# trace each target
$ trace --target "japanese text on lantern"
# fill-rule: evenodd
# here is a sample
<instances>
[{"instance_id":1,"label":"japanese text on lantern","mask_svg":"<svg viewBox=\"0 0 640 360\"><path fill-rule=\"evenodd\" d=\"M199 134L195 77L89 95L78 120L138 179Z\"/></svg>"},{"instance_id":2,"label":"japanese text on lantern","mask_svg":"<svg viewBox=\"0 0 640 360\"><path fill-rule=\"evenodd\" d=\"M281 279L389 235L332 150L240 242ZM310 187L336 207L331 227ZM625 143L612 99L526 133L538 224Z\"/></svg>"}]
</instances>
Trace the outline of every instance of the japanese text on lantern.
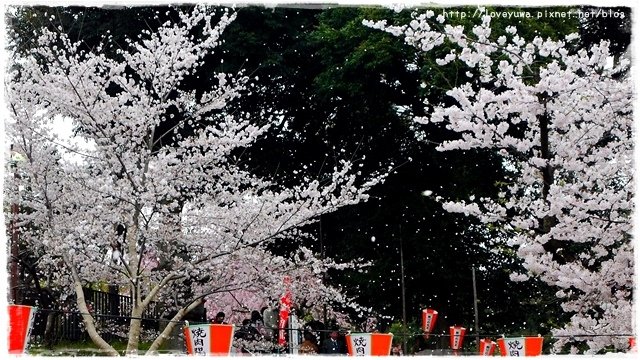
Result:
<instances>
[{"instance_id":1,"label":"japanese text on lantern","mask_svg":"<svg viewBox=\"0 0 640 360\"><path fill-rule=\"evenodd\" d=\"M507 347L509 356L524 356L524 348L523 344L520 339L514 339L510 340L506 340Z\"/></svg>"},{"instance_id":2,"label":"japanese text on lantern","mask_svg":"<svg viewBox=\"0 0 640 360\"><path fill-rule=\"evenodd\" d=\"M194 354L201 355L206 355L206 353L204 347L205 340L207 335L205 330L201 328L195 328L191 330L192 336L193 346L193 350Z\"/></svg>"},{"instance_id":3,"label":"japanese text on lantern","mask_svg":"<svg viewBox=\"0 0 640 360\"><path fill-rule=\"evenodd\" d=\"M355 356L365 356L366 354L366 350L367 342L365 338L363 337L356 337L353 342L355 347Z\"/></svg>"},{"instance_id":4,"label":"japanese text on lantern","mask_svg":"<svg viewBox=\"0 0 640 360\"><path fill-rule=\"evenodd\" d=\"M430 313L426 315L426 318L425 329L429 330L431 329L431 325L433 318L433 314Z\"/></svg>"}]
</instances>

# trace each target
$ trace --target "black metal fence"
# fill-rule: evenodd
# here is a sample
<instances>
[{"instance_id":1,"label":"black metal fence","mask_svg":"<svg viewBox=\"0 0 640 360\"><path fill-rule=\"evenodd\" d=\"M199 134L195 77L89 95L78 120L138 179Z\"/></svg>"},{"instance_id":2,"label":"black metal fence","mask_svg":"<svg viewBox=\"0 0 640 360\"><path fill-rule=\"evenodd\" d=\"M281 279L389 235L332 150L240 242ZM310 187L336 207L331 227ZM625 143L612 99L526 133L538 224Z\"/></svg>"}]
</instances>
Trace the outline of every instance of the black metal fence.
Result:
<instances>
[{"instance_id":1,"label":"black metal fence","mask_svg":"<svg viewBox=\"0 0 640 360\"><path fill-rule=\"evenodd\" d=\"M128 296L121 295L115 292L106 292L85 288L84 293L89 309L96 323L97 330L107 342L125 340L124 335L127 331L118 331L128 326L131 319L132 299ZM35 317L31 335L33 340L51 345L63 342L71 342L88 340L89 338L82 321L82 316L74 307L67 309L39 309ZM142 316L142 326L145 331L158 331L161 314L153 302L145 311ZM71 305L76 303L72 300Z\"/></svg>"}]
</instances>

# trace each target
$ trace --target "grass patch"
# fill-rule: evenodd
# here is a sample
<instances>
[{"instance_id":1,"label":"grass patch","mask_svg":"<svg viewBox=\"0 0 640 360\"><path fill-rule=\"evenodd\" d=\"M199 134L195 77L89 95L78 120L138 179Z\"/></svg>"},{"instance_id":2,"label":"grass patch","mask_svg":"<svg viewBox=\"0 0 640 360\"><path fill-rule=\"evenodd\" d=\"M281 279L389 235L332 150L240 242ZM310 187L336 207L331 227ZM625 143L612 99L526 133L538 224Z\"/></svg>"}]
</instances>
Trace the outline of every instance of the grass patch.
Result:
<instances>
[{"instance_id":1,"label":"grass patch","mask_svg":"<svg viewBox=\"0 0 640 360\"><path fill-rule=\"evenodd\" d=\"M78 341L74 342L68 341L63 341L54 345L52 349L39 344L34 344L30 346L27 355L44 356L108 356L105 352L101 350L91 341ZM127 341L114 341L109 343L112 347L122 355L125 355L125 351L127 346ZM166 343L157 351L160 353L180 353L182 349L166 349ZM139 351L142 355L148 350L152 343L151 342L139 343Z\"/></svg>"}]
</instances>

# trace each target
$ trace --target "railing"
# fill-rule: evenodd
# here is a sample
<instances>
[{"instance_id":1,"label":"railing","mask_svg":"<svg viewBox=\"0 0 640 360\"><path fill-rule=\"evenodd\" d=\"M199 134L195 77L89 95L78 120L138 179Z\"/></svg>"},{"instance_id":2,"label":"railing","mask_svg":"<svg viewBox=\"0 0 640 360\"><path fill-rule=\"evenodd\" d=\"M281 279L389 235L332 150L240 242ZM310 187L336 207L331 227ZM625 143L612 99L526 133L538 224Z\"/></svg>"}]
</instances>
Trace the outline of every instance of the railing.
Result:
<instances>
[{"instance_id":1,"label":"railing","mask_svg":"<svg viewBox=\"0 0 640 360\"><path fill-rule=\"evenodd\" d=\"M97 328L103 338L108 342L124 340L117 330L120 327L127 326L131 319L132 299L128 296L85 288L84 294L91 313L95 320ZM39 309L36 315L31 336L52 344L67 341L71 342L88 340L88 335L84 328L81 315L74 308L65 310ZM144 312L142 316L142 329L157 331L160 320L160 312L153 302ZM73 298L70 303L75 305ZM47 325L49 329L47 334Z\"/></svg>"}]
</instances>

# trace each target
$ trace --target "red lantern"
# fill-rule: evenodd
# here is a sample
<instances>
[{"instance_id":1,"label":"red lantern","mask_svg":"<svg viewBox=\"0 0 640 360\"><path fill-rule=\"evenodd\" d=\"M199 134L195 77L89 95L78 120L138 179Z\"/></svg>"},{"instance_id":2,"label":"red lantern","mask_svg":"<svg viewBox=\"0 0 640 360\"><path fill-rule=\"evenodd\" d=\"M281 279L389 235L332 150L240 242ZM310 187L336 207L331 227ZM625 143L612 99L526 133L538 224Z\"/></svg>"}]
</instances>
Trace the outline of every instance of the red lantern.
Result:
<instances>
[{"instance_id":1,"label":"red lantern","mask_svg":"<svg viewBox=\"0 0 640 360\"><path fill-rule=\"evenodd\" d=\"M435 327L436 322L438 314L439 313L435 310L431 309L424 309L422 312L422 329L425 335L425 338L428 338L430 333L432 333Z\"/></svg>"},{"instance_id":2,"label":"red lantern","mask_svg":"<svg viewBox=\"0 0 640 360\"><path fill-rule=\"evenodd\" d=\"M234 325L226 324L205 324L188 326L183 329L186 345L188 355L230 356L234 331Z\"/></svg>"},{"instance_id":3,"label":"red lantern","mask_svg":"<svg viewBox=\"0 0 640 360\"><path fill-rule=\"evenodd\" d=\"M386 356L390 354L393 336L393 334L373 333L353 333L345 336L349 356Z\"/></svg>"},{"instance_id":4,"label":"red lantern","mask_svg":"<svg viewBox=\"0 0 640 360\"><path fill-rule=\"evenodd\" d=\"M543 337L539 336L527 336L529 337L506 338L502 338L497 341L502 356L538 356L542 354L543 341Z\"/></svg>"},{"instance_id":5,"label":"red lantern","mask_svg":"<svg viewBox=\"0 0 640 360\"><path fill-rule=\"evenodd\" d=\"M487 339L481 339L480 342L480 350L479 348L480 355L487 356L492 356L494 353L496 346L496 342L495 342L490 339L486 338Z\"/></svg>"},{"instance_id":6,"label":"red lantern","mask_svg":"<svg viewBox=\"0 0 640 360\"><path fill-rule=\"evenodd\" d=\"M37 308L35 307L23 305L8 305L9 319L9 353L14 354L18 354L25 353L27 349L35 315Z\"/></svg>"},{"instance_id":7,"label":"red lantern","mask_svg":"<svg viewBox=\"0 0 640 360\"><path fill-rule=\"evenodd\" d=\"M292 295L289 289L291 283L291 279L289 276L285 276L284 280L285 288L285 294L281 297L280 301L280 305L278 331L278 345L282 346L286 345L285 332L292 303Z\"/></svg>"},{"instance_id":8,"label":"red lantern","mask_svg":"<svg viewBox=\"0 0 640 360\"><path fill-rule=\"evenodd\" d=\"M464 327L456 326L451 326L450 329L450 345L452 350L456 351L462 348L463 341L466 330Z\"/></svg>"}]
</instances>

